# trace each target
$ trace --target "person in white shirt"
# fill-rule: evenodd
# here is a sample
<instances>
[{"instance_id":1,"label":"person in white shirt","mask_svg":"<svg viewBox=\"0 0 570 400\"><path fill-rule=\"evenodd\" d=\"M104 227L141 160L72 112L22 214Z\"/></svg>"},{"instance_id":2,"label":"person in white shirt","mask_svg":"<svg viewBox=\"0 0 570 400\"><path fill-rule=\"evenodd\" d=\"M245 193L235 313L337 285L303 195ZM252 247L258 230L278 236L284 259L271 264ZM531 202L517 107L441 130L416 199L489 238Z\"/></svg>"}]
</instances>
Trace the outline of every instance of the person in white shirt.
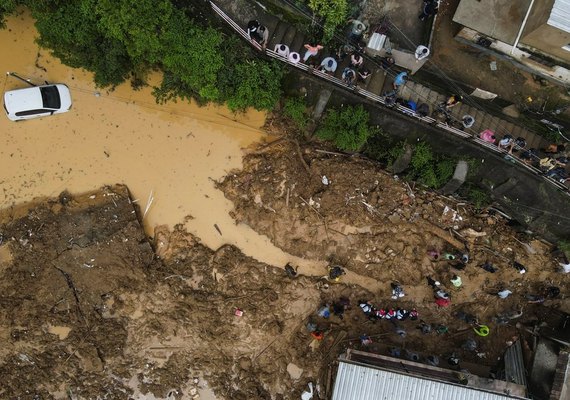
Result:
<instances>
[{"instance_id":1,"label":"person in white shirt","mask_svg":"<svg viewBox=\"0 0 570 400\"><path fill-rule=\"evenodd\" d=\"M299 63L299 62L301 58L299 53L295 52L290 52L288 58L288 59L291 63L295 64Z\"/></svg>"},{"instance_id":2,"label":"person in white shirt","mask_svg":"<svg viewBox=\"0 0 570 400\"><path fill-rule=\"evenodd\" d=\"M337 62L331 57L326 57L321 63L319 69L319 70L333 75L337 68Z\"/></svg>"},{"instance_id":3,"label":"person in white shirt","mask_svg":"<svg viewBox=\"0 0 570 400\"><path fill-rule=\"evenodd\" d=\"M285 58L288 58L290 51L288 46L284 44L277 44L274 49L275 52L279 55Z\"/></svg>"},{"instance_id":4,"label":"person in white shirt","mask_svg":"<svg viewBox=\"0 0 570 400\"><path fill-rule=\"evenodd\" d=\"M418 62L428 57L430 53L429 48L423 45L419 45L416 49L415 54L416 61Z\"/></svg>"}]
</instances>

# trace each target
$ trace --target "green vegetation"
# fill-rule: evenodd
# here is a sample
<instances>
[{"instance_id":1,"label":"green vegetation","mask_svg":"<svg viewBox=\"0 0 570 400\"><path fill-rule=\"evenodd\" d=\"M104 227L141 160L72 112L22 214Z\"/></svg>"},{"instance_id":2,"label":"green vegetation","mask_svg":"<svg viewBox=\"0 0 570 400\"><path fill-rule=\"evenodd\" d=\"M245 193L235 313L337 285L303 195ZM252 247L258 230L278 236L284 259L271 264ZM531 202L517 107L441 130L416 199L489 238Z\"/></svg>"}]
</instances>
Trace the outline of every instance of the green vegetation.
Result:
<instances>
[{"instance_id":1,"label":"green vegetation","mask_svg":"<svg viewBox=\"0 0 570 400\"><path fill-rule=\"evenodd\" d=\"M346 151L359 151L367 141L372 137L377 134L378 130L369 125L369 113L360 105L357 106L348 106L341 110L333 109L329 110L318 129L316 133L318 137L326 140L330 140L340 149Z\"/></svg>"},{"instance_id":2,"label":"green vegetation","mask_svg":"<svg viewBox=\"0 0 570 400\"><path fill-rule=\"evenodd\" d=\"M467 193L468 199L474 204L477 209L481 209L491 204L491 198L489 194L485 191L479 188L475 187L470 187Z\"/></svg>"},{"instance_id":3,"label":"green vegetation","mask_svg":"<svg viewBox=\"0 0 570 400\"><path fill-rule=\"evenodd\" d=\"M418 142L414 149L410 164L410 171L408 174L410 178L418 181L431 188L438 188L444 185L452 176L454 172L456 161L447 157L438 157L434 155L430 146L424 142Z\"/></svg>"},{"instance_id":4,"label":"green vegetation","mask_svg":"<svg viewBox=\"0 0 570 400\"><path fill-rule=\"evenodd\" d=\"M163 82L154 91L157 101L162 102L178 98L186 99L193 98L201 102L211 102L226 103L233 110L243 110L249 107L268 110L273 108L281 95L281 79L284 73L279 66L256 58L247 44L232 37L224 37L221 32L208 26L209 7L199 2L191 2L184 8L176 8L182 3L169 0L81 0L48 2L44 0L0 0L0 21L20 5L27 6L35 19L39 35L38 42L42 47L49 48L56 57L69 66L86 69L94 73L94 80L97 85L103 87L115 86L130 78L136 87L144 85L147 75L153 70L163 71Z\"/></svg>"},{"instance_id":5,"label":"green vegetation","mask_svg":"<svg viewBox=\"0 0 570 400\"><path fill-rule=\"evenodd\" d=\"M284 116L292 120L300 129L304 129L308 123L308 117L305 102L303 97L289 97L285 99L283 107L283 112Z\"/></svg>"},{"instance_id":6,"label":"green vegetation","mask_svg":"<svg viewBox=\"0 0 570 400\"><path fill-rule=\"evenodd\" d=\"M564 252L569 258L570 256L570 240L562 240L558 242L558 246L560 250Z\"/></svg>"},{"instance_id":7,"label":"green vegetation","mask_svg":"<svg viewBox=\"0 0 570 400\"><path fill-rule=\"evenodd\" d=\"M344 23L346 19L348 8L346 0L309 0L308 3L310 8L316 16L320 17L323 21L323 42L328 43L334 36L336 28Z\"/></svg>"}]
</instances>

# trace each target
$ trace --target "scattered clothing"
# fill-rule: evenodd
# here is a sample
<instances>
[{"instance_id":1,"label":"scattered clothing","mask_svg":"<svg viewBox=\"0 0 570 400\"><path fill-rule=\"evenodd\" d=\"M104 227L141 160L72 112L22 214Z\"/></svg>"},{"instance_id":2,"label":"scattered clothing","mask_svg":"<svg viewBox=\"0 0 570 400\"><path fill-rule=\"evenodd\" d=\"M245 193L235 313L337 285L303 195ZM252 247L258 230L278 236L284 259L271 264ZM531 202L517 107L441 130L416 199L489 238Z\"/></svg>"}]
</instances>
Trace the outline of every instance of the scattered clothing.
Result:
<instances>
[{"instance_id":1,"label":"scattered clothing","mask_svg":"<svg viewBox=\"0 0 570 400\"><path fill-rule=\"evenodd\" d=\"M497 293L498 297L502 299L506 299L511 293L512 295L512 291L508 290L509 289L505 289L503 290L502 290Z\"/></svg>"},{"instance_id":2,"label":"scattered clothing","mask_svg":"<svg viewBox=\"0 0 570 400\"><path fill-rule=\"evenodd\" d=\"M462 311L458 311L455 315L456 318L465 322L470 325L474 325L478 323L478 318L473 315Z\"/></svg>"},{"instance_id":3,"label":"scattered clothing","mask_svg":"<svg viewBox=\"0 0 570 400\"><path fill-rule=\"evenodd\" d=\"M437 297L443 299L449 299L450 297L449 293L441 289L437 291L436 294Z\"/></svg>"},{"instance_id":4,"label":"scattered clothing","mask_svg":"<svg viewBox=\"0 0 570 400\"><path fill-rule=\"evenodd\" d=\"M274 49L275 52L280 56L285 57L283 58L288 58L290 53L290 50L288 46L284 44L277 44Z\"/></svg>"},{"instance_id":5,"label":"scattered clothing","mask_svg":"<svg viewBox=\"0 0 570 400\"><path fill-rule=\"evenodd\" d=\"M407 332L402 328L401 327L397 327L395 331L396 331L396 332L400 337L405 338L407 336Z\"/></svg>"},{"instance_id":6,"label":"scattered clothing","mask_svg":"<svg viewBox=\"0 0 570 400\"><path fill-rule=\"evenodd\" d=\"M419 45L416 49L415 54L416 61L420 61L428 57L430 53L430 52L429 48L423 45Z\"/></svg>"},{"instance_id":7,"label":"scattered clothing","mask_svg":"<svg viewBox=\"0 0 570 400\"><path fill-rule=\"evenodd\" d=\"M563 273L570 273L570 263L566 263L560 262L559 265L561 267L560 271Z\"/></svg>"},{"instance_id":8,"label":"scattered clothing","mask_svg":"<svg viewBox=\"0 0 570 400\"><path fill-rule=\"evenodd\" d=\"M450 253L444 253L443 258L446 260L455 260L456 258L456 256L454 254Z\"/></svg>"}]
</instances>

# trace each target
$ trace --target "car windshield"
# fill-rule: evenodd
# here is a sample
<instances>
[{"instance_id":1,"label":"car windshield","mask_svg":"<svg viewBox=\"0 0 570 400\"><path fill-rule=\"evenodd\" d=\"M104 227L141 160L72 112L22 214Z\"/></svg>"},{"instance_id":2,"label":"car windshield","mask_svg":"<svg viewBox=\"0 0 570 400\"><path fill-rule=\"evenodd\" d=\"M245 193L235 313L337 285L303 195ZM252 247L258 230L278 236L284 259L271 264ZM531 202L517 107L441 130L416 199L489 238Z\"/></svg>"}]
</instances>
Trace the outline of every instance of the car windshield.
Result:
<instances>
[{"instance_id":1,"label":"car windshield","mask_svg":"<svg viewBox=\"0 0 570 400\"><path fill-rule=\"evenodd\" d=\"M56 86L53 85L51 86L40 87L41 94L44 108L57 109L61 108L61 102L58 90Z\"/></svg>"}]
</instances>

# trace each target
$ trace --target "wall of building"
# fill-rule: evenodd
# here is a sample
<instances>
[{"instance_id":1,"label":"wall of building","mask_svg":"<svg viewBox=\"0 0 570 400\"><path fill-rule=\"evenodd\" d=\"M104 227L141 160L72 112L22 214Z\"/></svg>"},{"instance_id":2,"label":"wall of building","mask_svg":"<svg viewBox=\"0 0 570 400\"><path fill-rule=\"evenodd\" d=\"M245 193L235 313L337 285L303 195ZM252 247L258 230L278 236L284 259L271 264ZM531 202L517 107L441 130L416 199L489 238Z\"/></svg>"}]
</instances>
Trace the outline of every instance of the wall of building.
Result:
<instances>
[{"instance_id":1,"label":"wall of building","mask_svg":"<svg viewBox=\"0 0 570 400\"><path fill-rule=\"evenodd\" d=\"M535 0L523 32L522 38L523 37L537 29L541 26L545 24L548 20L554 4L554 0Z\"/></svg>"},{"instance_id":2,"label":"wall of building","mask_svg":"<svg viewBox=\"0 0 570 400\"><path fill-rule=\"evenodd\" d=\"M348 104L361 104L370 112L372 124L380 126L384 132L397 140L406 140L412 144L422 140L430 144L434 152L454 156L460 155L471 159L480 160L480 166L471 180L486 186L494 199L505 212L534 231L543 235L550 240L570 237L570 224L558 216L570 215L570 197L538 176L521 167L505 161L501 155L493 153L474 143L432 127L413 118L407 118L396 112L382 107L342 89L335 89L327 107L338 107ZM291 71L289 94L299 93L300 89L306 93L308 104L315 104L322 89L331 89L325 82L296 71Z\"/></svg>"},{"instance_id":3,"label":"wall of building","mask_svg":"<svg viewBox=\"0 0 570 400\"><path fill-rule=\"evenodd\" d=\"M562 60L567 63L570 63L570 51L563 50L562 47L565 46L570 45L570 33L560 30L545 23L530 33L523 36L521 43L529 46L547 55L553 56Z\"/></svg>"}]
</instances>

